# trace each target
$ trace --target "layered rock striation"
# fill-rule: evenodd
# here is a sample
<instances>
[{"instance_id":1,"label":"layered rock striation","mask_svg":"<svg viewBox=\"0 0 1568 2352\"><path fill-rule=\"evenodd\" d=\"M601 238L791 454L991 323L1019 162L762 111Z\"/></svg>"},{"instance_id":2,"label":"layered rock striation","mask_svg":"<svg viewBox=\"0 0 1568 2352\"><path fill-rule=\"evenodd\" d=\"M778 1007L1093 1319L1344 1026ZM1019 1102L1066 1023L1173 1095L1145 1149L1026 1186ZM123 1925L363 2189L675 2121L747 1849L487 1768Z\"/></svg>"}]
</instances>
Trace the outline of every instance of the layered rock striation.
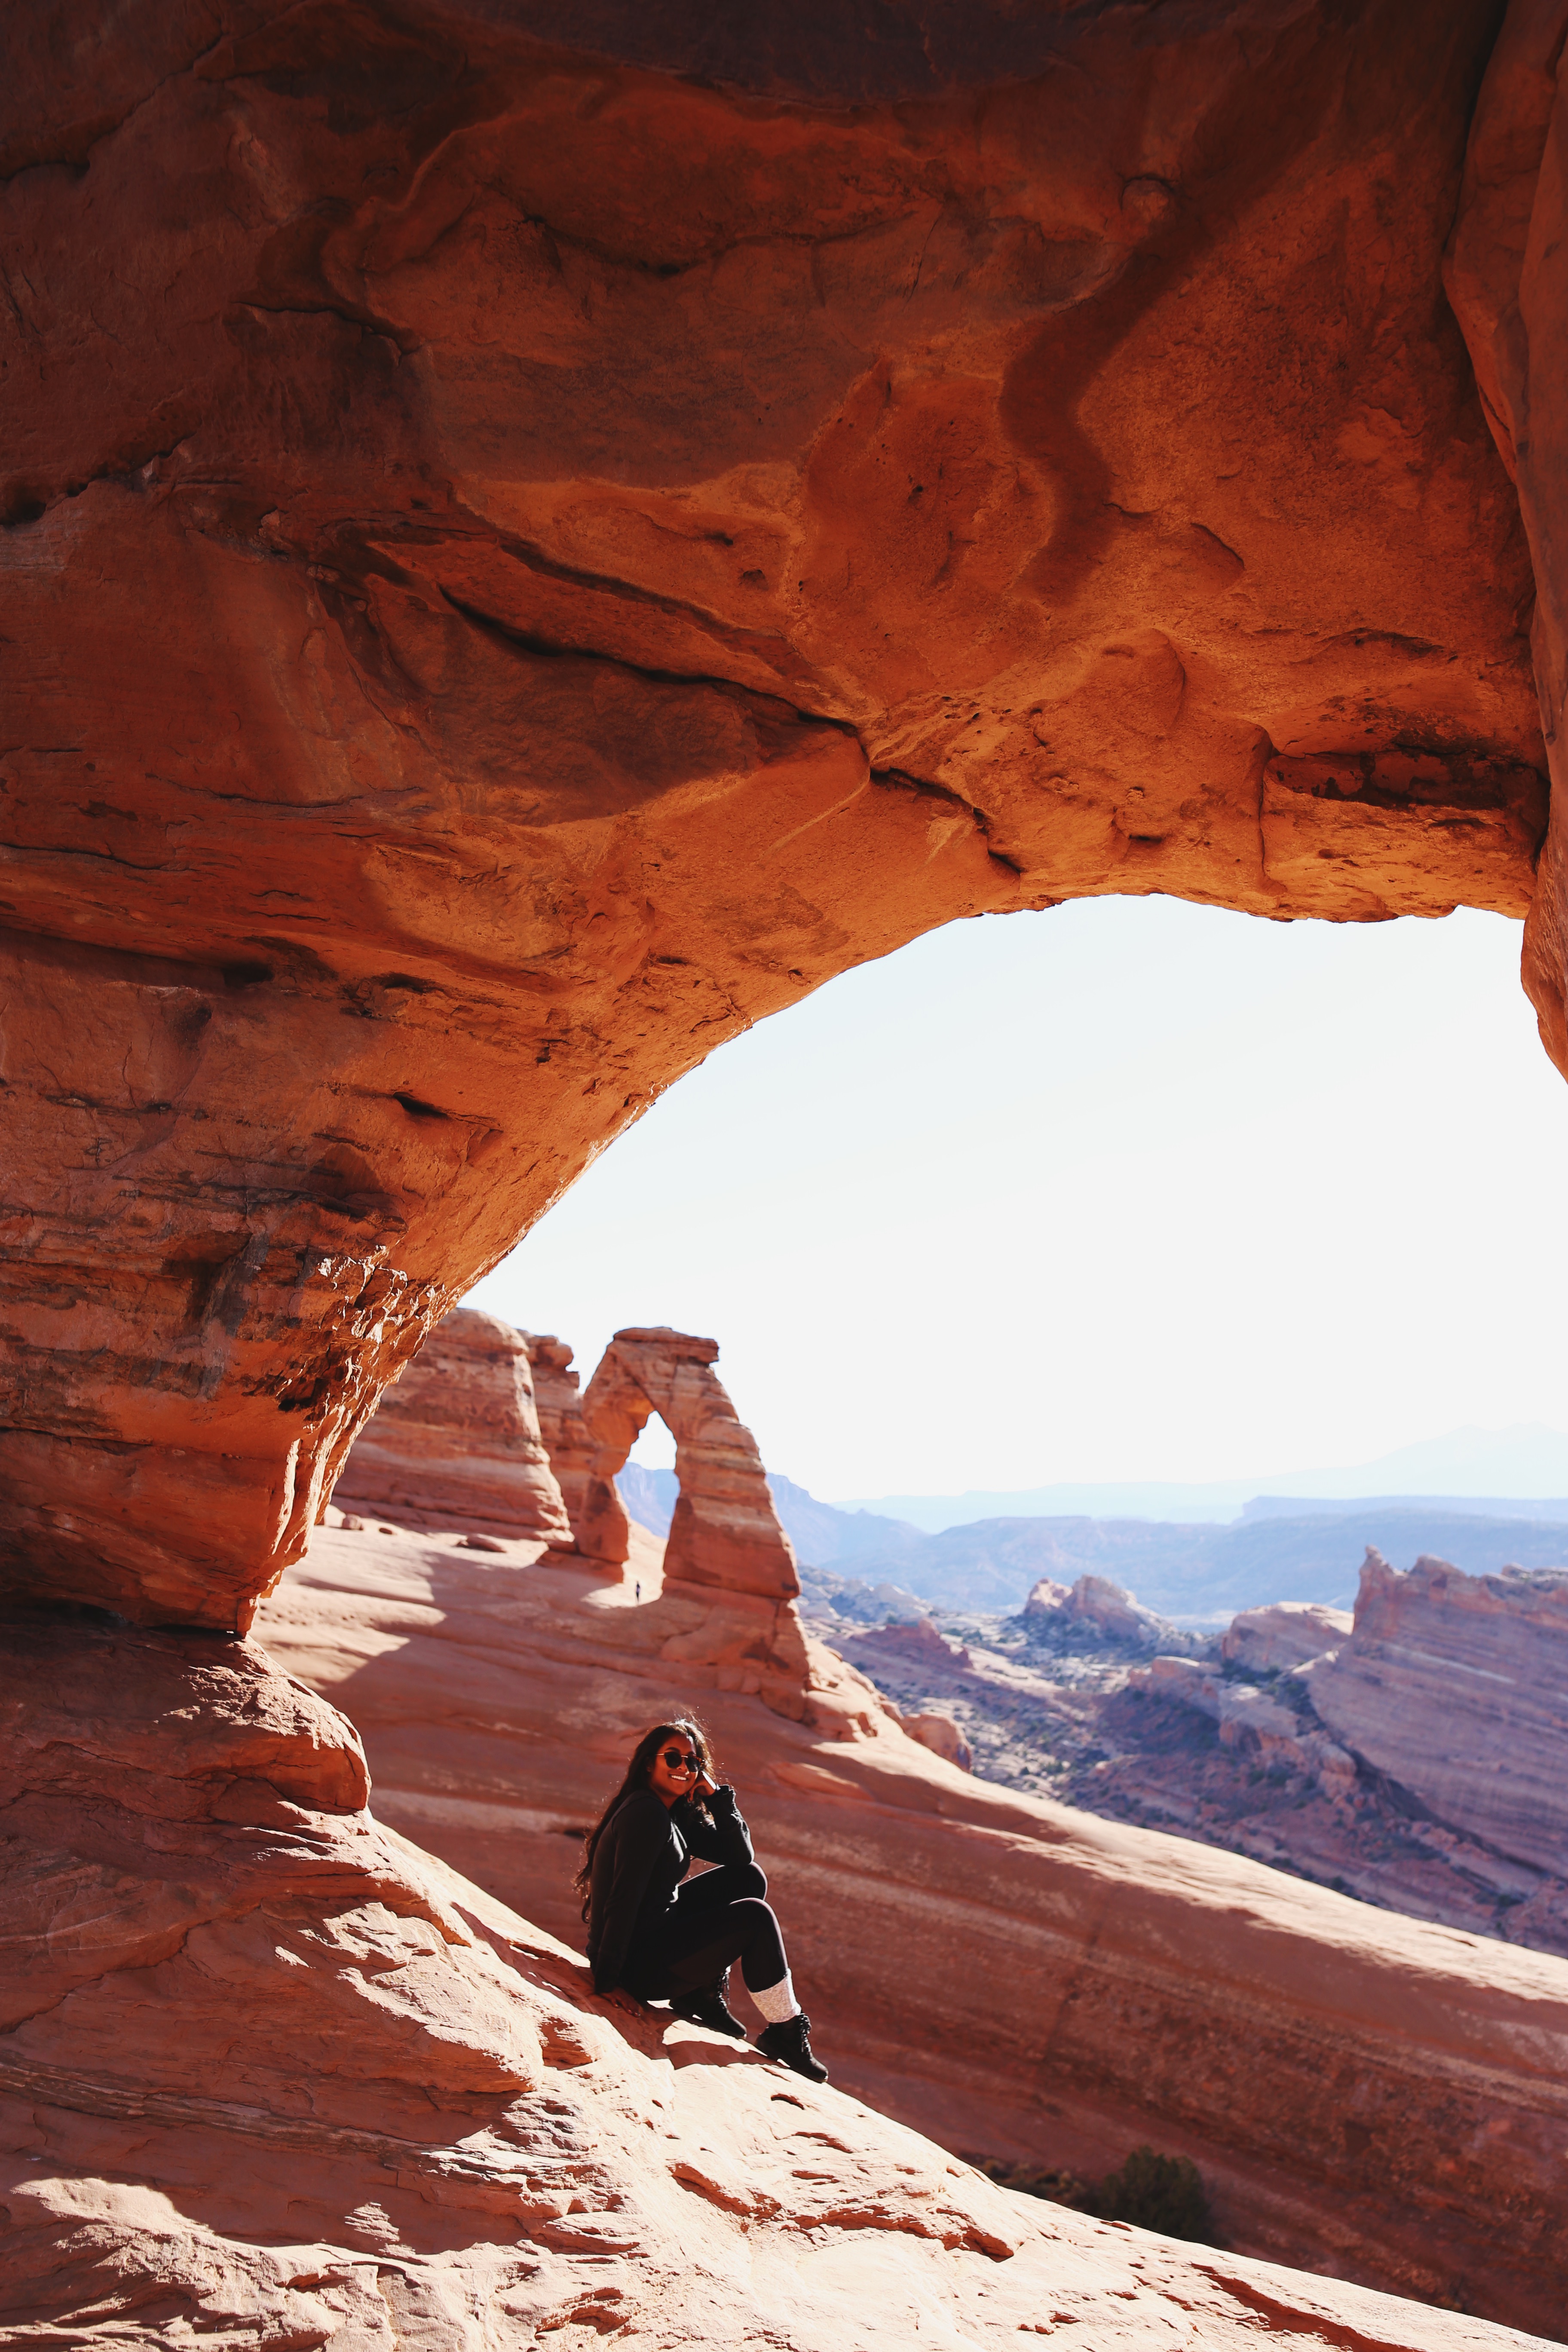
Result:
<instances>
[{"instance_id":1,"label":"layered rock striation","mask_svg":"<svg viewBox=\"0 0 1568 2352\"><path fill-rule=\"evenodd\" d=\"M661 1327L616 1332L584 1395L580 1415L595 1449L586 1491L574 1523L579 1551L615 1569L627 1558L629 1517L614 1482L649 1418L657 1412L676 1440L679 1496L664 1549L666 1581L752 1594L775 1601L794 1599L800 1590L793 1548L780 1523L755 1440L743 1425L714 1369L719 1343Z\"/></svg>"},{"instance_id":2,"label":"layered rock striation","mask_svg":"<svg viewBox=\"0 0 1568 2352\"><path fill-rule=\"evenodd\" d=\"M697 1705L742 1797L786 1931L797 1983L838 2084L955 2149L1098 2177L1142 2142L1196 2160L1231 2245L1553 2332L1564 2256L1557 2183L1568 2047L1568 1962L1381 1912L1242 1858L990 1786L915 1743L864 1679L808 1640L798 1713L769 1706L716 1667L673 1654L663 1610L586 1564L540 1559L527 1574L453 1545L324 1529L266 1611L263 1638L279 1660L351 1712L364 1736L384 1816L566 1941L583 1935L571 1878L581 1832L617 1781L635 1737L671 1705Z\"/></svg>"},{"instance_id":3,"label":"layered rock striation","mask_svg":"<svg viewBox=\"0 0 1568 2352\"><path fill-rule=\"evenodd\" d=\"M224 0L216 15L63 0L47 22L24 8L0 122L7 265L25 361L6 380L0 629L9 644L4 953L10 1181L1 1272L5 1571L13 1584L163 1621L237 1626L302 1544L381 1389L462 1292L647 1102L729 1034L938 923L1092 892L1172 892L1268 915L1347 918L1531 904L1545 765L1526 640L1529 551L1438 278L1495 9L1241 0L1227 15L943 11L923 33L632 9L514 16L422 0L384 21L347 1ZM1563 967L1554 916L1532 926L1531 987L1547 1004ZM1520 476L1538 546L1549 553L1552 465ZM1512 299L1486 240L1466 282Z\"/></svg>"},{"instance_id":4,"label":"layered rock striation","mask_svg":"<svg viewBox=\"0 0 1568 2352\"><path fill-rule=\"evenodd\" d=\"M338 1507L422 1528L448 1528L514 1538L540 1538L558 1549L572 1549L574 1539L566 1508L543 1440L534 1398L529 1350L522 1337L496 1317L460 1308L446 1317L389 1390L352 1449L333 1493Z\"/></svg>"},{"instance_id":5,"label":"layered rock striation","mask_svg":"<svg viewBox=\"0 0 1568 2352\"><path fill-rule=\"evenodd\" d=\"M582 1517L593 1472L595 1444L582 1419L579 1373L574 1368L574 1349L554 1336L522 1333L531 1370L541 1435L568 1518L574 1529Z\"/></svg>"},{"instance_id":6,"label":"layered rock striation","mask_svg":"<svg viewBox=\"0 0 1568 2352\"><path fill-rule=\"evenodd\" d=\"M1314 1709L1339 1741L1414 1798L1431 1816L1501 1853L1562 1878L1568 1875L1568 1570L1470 1577L1446 1562L1424 1557L1403 1575L1369 1549L1350 1638L1312 1664L1307 1679Z\"/></svg>"}]
</instances>

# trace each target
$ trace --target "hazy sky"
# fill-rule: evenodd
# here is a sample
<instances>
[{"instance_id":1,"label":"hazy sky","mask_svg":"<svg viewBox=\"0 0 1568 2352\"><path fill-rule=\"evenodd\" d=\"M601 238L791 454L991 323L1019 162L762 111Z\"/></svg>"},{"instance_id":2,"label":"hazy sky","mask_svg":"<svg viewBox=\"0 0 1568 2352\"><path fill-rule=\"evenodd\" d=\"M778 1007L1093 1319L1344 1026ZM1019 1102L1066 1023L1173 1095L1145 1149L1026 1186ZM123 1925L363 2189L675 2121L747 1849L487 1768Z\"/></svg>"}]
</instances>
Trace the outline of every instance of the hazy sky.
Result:
<instances>
[{"instance_id":1,"label":"hazy sky","mask_svg":"<svg viewBox=\"0 0 1568 2352\"><path fill-rule=\"evenodd\" d=\"M1219 1477L1364 1459L1461 1423L1568 1423L1562 1332L1568 1324L1568 1257L1558 1205L1568 1164L1568 1090L1545 1058L1518 980L1520 925L1478 913L1379 925L1276 924L1170 900L1098 899L1049 912L958 922L836 982L717 1052L621 1139L469 1302L573 1341L585 1379L615 1327L665 1322L721 1340L720 1371L769 1463L825 1497L1021 1487L1058 1480ZM637 1458L671 1460L661 1433Z\"/></svg>"}]
</instances>

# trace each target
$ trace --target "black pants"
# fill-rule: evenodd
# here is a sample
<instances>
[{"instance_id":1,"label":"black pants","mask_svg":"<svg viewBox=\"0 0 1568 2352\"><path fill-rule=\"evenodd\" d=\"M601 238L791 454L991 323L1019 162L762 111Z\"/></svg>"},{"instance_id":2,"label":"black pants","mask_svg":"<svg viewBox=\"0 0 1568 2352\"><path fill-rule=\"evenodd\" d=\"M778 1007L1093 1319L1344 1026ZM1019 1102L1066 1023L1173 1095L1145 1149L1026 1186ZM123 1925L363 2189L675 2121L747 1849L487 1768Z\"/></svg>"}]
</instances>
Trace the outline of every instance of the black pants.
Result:
<instances>
[{"instance_id":1,"label":"black pants","mask_svg":"<svg viewBox=\"0 0 1568 2352\"><path fill-rule=\"evenodd\" d=\"M780 1983L788 1968L776 1916L764 1899L767 1879L756 1864L724 1864L712 1869L681 1885L646 1953L637 1954L637 1990L647 1998L661 1999L715 1984L735 1960L740 1959L744 1983L754 1993Z\"/></svg>"}]
</instances>

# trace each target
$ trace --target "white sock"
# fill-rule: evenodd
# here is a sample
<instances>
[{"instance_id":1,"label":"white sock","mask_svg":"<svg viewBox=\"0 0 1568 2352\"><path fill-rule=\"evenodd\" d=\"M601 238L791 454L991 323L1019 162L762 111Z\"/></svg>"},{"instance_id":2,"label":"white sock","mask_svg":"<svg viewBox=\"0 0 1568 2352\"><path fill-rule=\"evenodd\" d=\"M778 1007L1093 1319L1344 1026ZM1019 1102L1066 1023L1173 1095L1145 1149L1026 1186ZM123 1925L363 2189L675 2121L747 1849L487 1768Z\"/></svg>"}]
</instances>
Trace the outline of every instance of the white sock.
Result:
<instances>
[{"instance_id":1,"label":"white sock","mask_svg":"<svg viewBox=\"0 0 1568 2352\"><path fill-rule=\"evenodd\" d=\"M784 1975L776 1984L758 1991L748 1990L751 1999L767 2023L784 2022L800 2013L800 2007L795 1996L790 1972L786 1969Z\"/></svg>"}]
</instances>

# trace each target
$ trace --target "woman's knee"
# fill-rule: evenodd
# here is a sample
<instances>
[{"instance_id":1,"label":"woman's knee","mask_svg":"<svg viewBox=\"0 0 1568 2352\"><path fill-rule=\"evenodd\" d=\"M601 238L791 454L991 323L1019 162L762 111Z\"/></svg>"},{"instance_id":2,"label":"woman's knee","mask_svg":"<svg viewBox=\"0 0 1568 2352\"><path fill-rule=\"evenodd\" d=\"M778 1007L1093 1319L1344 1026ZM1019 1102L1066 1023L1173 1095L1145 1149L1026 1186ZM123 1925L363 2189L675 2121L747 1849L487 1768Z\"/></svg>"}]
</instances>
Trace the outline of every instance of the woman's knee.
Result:
<instances>
[{"instance_id":1,"label":"woman's knee","mask_svg":"<svg viewBox=\"0 0 1568 2352\"><path fill-rule=\"evenodd\" d=\"M736 1900L761 1899L766 1895L768 1881L763 1870L754 1863L733 1865L733 1895Z\"/></svg>"}]
</instances>

